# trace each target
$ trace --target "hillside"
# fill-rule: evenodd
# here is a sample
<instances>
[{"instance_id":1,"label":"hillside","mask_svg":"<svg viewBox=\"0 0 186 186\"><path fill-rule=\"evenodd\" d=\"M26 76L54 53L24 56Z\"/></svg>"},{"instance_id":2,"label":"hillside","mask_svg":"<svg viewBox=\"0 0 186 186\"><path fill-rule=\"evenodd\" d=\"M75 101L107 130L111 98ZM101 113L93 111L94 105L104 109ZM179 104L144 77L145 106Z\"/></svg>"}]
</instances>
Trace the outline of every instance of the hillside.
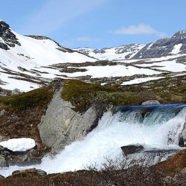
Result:
<instances>
[{"instance_id":1,"label":"hillside","mask_svg":"<svg viewBox=\"0 0 186 186\"><path fill-rule=\"evenodd\" d=\"M124 85L137 84L145 82L174 77L186 74L186 54L185 45L186 35L184 31L177 32L170 38L163 39L146 45L131 44L118 47L101 49L88 49L84 48L74 50L63 47L59 44L48 37L40 36L23 36L13 31L7 23L0 21L0 28L0 94L3 95L9 94L8 90L14 90L13 93L25 92L46 85L54 79L77 79L90 82L97 82L102 84L113 84Z\"/></svg>"},{"instance_id":2,"label":"hillside","mask_svg":"<svg viewBox=\"0 0 186 186\"><path fill-rule=\"evenodd\" d=\"M79 63L89 61L95 61L94 59L74 51L70 49L64 48L54 41L47 37L39 36L25 36L18 34L11 29L7 23L1 21L0 24L0 82L1 88L11 90L18 88L21 91L28 91L39 87L49 82L54 78L58 76L59 72L55 70L50 68L50 65L59 63L74 62L74 63L78 62Z\"/></svg>"},{"instance_id":3,"label":"hillside","mask_svg":"<svg viewBox=\"0 0 186 186\"><path fill-rule=\"evenodd\" d=\"M141 184L147 183L150 185L164 185L183 184L185 179L185 174L184 170L185 166L185 150L178 146L181 131L184 123L185 117L184 107L186 102L184 81L186 81L185 76L163 79L161 81L147 82L140 85L122 86L91 84L86 83L76 80L55 81L48 86L18 95L3 97L0 98L0 115L1 139L6 142L7 139L21 138L24 137L33 139L37 143L35 147L24 152L13 152L1 147L0 164L3 167L3 157L9 167L0 169L0 174L6 176L11 175L7 178L0 178L0 185L19 185L23 183L29 185L37 185L46 184L60 185L65 183L68 185L109 185L109 183L121 185L138 183ZM123 168L127 165L123 162L121 170L114 170L117 166L114 161L104 158L106 154L113 158L122 152L120 147L128 143L145 145L147 151L138 153L132 152L127 157L130 166L134 164L135 166L128 169ZM174 108L175 104L170 105L167 109L153 112L146 107L144 111L139 110L143 101L156 100L162 103L181 103ZM130 112L123 111L123 115L117 116L118 106L126 106L138 104L137 110ZM154 165L150 167L139 167L143 161L149 165ZM157 150L153 148L149 150L150 145L161 148ZM102 161L104 163L101 171L98 166ZM156 163L163 161L169 157L171 158L164 162L159 164ZM145 125L150 119L152 123ZM90 160L97 162L91 164ZM130 158L135 159L130 163ZM88 163L87 167L85 166L84 162ZM73 172L74 168L79 171ZM142 153L142 160L139 155ZM32 170L23 170L32 168ZM43 170L37 170L33 168L41 169Z\"/></svg>"}]
</instances>

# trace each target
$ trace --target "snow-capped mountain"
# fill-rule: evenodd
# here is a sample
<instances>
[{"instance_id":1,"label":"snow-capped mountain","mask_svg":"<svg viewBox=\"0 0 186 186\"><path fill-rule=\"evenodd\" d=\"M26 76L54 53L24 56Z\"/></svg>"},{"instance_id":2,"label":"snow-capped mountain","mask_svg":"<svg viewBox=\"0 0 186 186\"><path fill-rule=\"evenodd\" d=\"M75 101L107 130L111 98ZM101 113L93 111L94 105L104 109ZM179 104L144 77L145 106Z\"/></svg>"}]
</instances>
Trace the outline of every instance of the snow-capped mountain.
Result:
<instances>
[{"instance_id":1,"label":"snow-capped mountain","mask_svg":"<svg viewBox=\"0 0 186 186\"><path fill-rule=\"evenodd\" d=\"M115 60L134 59L155 58L172 55L179 54L185 54L186 52L186 31L183 30L176 33L171 37L158 40L155 42L149 43L145 45L139 44L133 44L110 48L97 49L87 48L81 48L73 49L87 55L91 56L100 60Z\"/></svg>"},{"instance_id":2,"label":"snow-capped mountain","mask_svg":"<svg viewBox=\"0 0 186 186\"><path fill-rule=\"evenodd\" d=\"M180 54L185 54L186 52L186 31L180 31L176 33L172 36L173 37L162 39L161 39L153 43L150 43L148 44L137 53L133 58L137 59L140 58L154 58L171 55Z\"/></svg>"},{"instance_id":3,"label":"snow-capped mountain","mask_svg":"<svg viewBox=\"0 0 186 186\"><path fill-rule=\"evenodd\" d=\"M11 29L7 23L0 21L0 86L5 89L13 89L17 88L21 90L30 90L39 86L39 85L51 80L51 78L56 77L55 72L51 73L51 69L46 67L53 64L71 62L76 63L76 62L80 63L88 61L96 61L92 58L61 46L57 43L49 38L41 36L25 36L18 34ZM20 84L20 80L24 80Z\"/></svg>"},{"instance_id":4,"label":"snow-capped mountain","mask_svg":"<svg viewBox=\"0 0 186 186\"><path fill-rule=\"evenodd\" d=\"M178 76L186 74L186 31L179 31L170 38L162 39L155 42L144 45L134 44L111 48L97 49L82 48L80 49L69 49L61 46L56 42L49 38L44 36L36 36L32 35L28 36L24 36L17 33L12 30L7 23L0 21L0 96L5 90L11 90L18 89L21 91L28 91L44 85L56 78L70 78L102 83L103 84L111 83L121 85L129 85L158 80L164 78Z\"/></svg>"},{"instance_id":5,"label":"snow-capped mountain","mask_svg":"<svg viewBox=\"0 0 186 186\"><path fill-rule=\"evenodd\" d=\"M145 45L139 44L131 44L129 45L125 45L117 47L110 48L96 49L87 48L83 48L73 49L75 50L82 53L90 56L100 60L117 60L130 59L140 51Z\"/></svg>"}]
</instances>

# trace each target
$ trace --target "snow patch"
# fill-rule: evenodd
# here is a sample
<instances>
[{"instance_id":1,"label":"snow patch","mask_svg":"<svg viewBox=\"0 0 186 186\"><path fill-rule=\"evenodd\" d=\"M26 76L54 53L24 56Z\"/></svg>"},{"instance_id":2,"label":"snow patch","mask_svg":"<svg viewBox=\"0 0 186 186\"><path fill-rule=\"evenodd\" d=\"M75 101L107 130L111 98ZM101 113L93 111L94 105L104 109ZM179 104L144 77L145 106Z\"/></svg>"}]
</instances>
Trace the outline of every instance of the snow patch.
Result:
<instances>
[{"instance_id":1,"label":"snow patch","mask_svg":"<svg viewBox=\"0 0 186 186\"><path fill-rule=\"evenodd\" d=\"M0 142L0 145L12 151L26 151L35 147L35 145L36 145L34 140L30 138L15 138L11 139L8 139L10 140Z\"/></svg>"},{"instance_id":2,"label":"snow patch","mask_svg":"<svg viewBox=\"0 0 186 186\"><path fill-rule=\"evenodd\" d=\"M137 78L133 80L127 81L121 84L122 85L127 85L138 84L150 81L155 80L161 79L164 77L148 77L144 78Z\"/></svg>"},{"instance_id":3,"label":"snow patch","mask_svg":"<svg viewBox=\"0 0 186 186\"><path fill-rule=\"evenodd\" d=\"M113 77L126 76L132 76L136 74L143 74L150 75L157 74L161 73L153 70L140 68L139 68L131 66L117 65L113 66L92 66L82 67L87 69L87 71L85 72L76 72L68 75L68 77L74 77L90 75L93 78ZM67 75L67 72L66 74L63 75Z\"/></svg>"},{"instance_id":4,"label":"snow patch","mask_svg":"<svg viewBox=\"0 0 186 186\"><path fill-rule=\"evenodd\" d=\"M172 51L171 50L171 54L178 54L179 53L182 46L181 42L180 44L175 45Z\"/></svg>"}]
</instances>

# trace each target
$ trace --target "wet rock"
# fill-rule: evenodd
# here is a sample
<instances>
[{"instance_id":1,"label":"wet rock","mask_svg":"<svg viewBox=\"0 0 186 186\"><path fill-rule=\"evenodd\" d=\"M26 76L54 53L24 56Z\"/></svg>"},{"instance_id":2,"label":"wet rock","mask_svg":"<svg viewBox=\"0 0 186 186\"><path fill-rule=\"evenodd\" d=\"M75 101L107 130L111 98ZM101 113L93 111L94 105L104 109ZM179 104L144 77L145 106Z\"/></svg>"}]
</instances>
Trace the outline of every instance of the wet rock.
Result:
<instances>
[{"instance_id":1,"label":"wet rock","mask_svg":"<svg viewBox=\"0 0 186 186\"><path fill-rule=\"evenodd\" d=\"M183 130L180 137L181 145L185 147L186 147L186 122L185 122Z\"/></svg>"},{"instance_id":2,"label":"wet rock","mask_svg":"<svg viewBox=\"0 0 186 186\"><path fill-rule=\"evenodd\" d=\"M8 149L1 146L0 147L0 167L3 167L13 165L26 165L37 164L41 162L41 158L43 157L43 153L36 149L32 149L25 151L12 151Z\"/></svg>"},{"instance_id":3,"label":"wet rock","mask_svg":"<svg viewBox=\"0 0 186 186\"><path fill-rule=\"evenodd\" d=\"M180 135L179 140L179 145L180 147L184 147L184 140L182 135Z\"/></svg>"},{"instance_id":4,"label":"wet rock","mask_svg":"<svg viewBox=\"0 0 186 186\"><path fill-rule=\"evenodd\" d=\"M144 147L141 145L128 145L126 146L122 146L121 148L123 152L126 156L130 154L136 153L140 152L144 150Z\"/></svg>"},{"instance_id":5,"label":"wet rock","mask_svg":"<svg viewBox=\"0 0 186 186\"><path fill-rule=\"evenodd\" d=\"M144 102L143 101L142 105L156 105L161 103L157 100L149 100Z\"/></svg>"}]
</instances>

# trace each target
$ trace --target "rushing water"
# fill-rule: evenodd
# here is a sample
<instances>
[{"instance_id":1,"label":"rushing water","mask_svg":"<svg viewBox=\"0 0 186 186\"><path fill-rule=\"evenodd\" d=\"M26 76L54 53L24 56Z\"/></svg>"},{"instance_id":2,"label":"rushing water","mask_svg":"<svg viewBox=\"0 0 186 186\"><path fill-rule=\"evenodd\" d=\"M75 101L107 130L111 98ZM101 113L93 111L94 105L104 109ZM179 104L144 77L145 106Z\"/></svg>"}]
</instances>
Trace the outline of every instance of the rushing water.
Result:
<instances>
[{"instance_id":1,"label":"rushing water","mask_svg":"<svg viewBox=\"0 0 186 186\"><path fill-rule=\"evenodd\" d=\"M0 170L0 174L7 176L13 171L18 169L33 168L33 167L42 169L49 173L54 173L84 169L90 166L96 166L96 168L100 169L104 163L107 163L108 159L114 162L124 159L121 147L122 146L133 144L140 144L144 146L147 151L151 149L181 149L178 145L179 141L179 136L183 129L186 118L186 109L185 105L172 105L174 106L167 105L163 107L146 107L148 106L126 108L126 107L120 108L114 115L110 112L105 113L99 122L98 126L83 139L80 141L76 141L69 145L62 151L54 157L48 156L44 157L41 164L39 165L24 167L12 166L8 168L4 168ZM134 159L143 159L146 163L146 165L156 163L165 159L170 155L168 154L157 154L155 153L150 157L147 152L136 155L135 154L125 158L129 163Z\"/></svg>"}]
</instances>

